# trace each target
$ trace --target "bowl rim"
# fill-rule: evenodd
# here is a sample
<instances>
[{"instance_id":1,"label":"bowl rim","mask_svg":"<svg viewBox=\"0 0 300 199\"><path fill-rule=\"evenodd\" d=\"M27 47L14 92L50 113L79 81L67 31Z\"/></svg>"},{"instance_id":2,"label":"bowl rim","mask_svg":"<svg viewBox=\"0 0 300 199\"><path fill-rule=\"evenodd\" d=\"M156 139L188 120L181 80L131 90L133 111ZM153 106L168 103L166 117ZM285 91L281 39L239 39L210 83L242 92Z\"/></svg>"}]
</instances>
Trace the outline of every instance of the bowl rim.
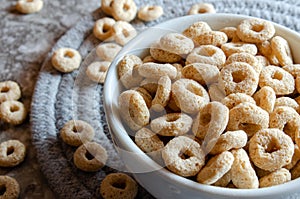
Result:
<instances>
[{"instance_id":1,"label":"bowl rim","mask_svg":"<svg viewBox=\"0 0 300 199\"><path fill-rule=\"evenodd\" d=\"M169 24L175 24L180 21L202 20L204 21L211 18L236 20L240 20L251 18L258 18L256 17L239 14L219 13L211 14L191 15L179 17L162 22L141 32L124 46L112 62L107 73L103 93L103 103L107 122L112 138L117 140L122 143L122 146L131 153L135 153L138 154L142 161L159 174L170 181L176 182L176 185L187 187L203 193L222 196L249 197L258 197L282 195L283 191L287 194L290 193L295 192L300 184L300 178L290 181L286 183L270 187L254 189L234 189L223 187L218 187L199 183L178 175L160 166L140 149L129 136L121 122L121 128L119 125L120 120L112 116L113 110L112 100L113 92L111 88L114 84L111 77L116 76L117 65L122 57L133 50L132 46L136 45L139 40L143 39L143 35L153 29L162 28ZM274 24L276 31L287 32L294 37L300 38L300 34L295 31L277 23L270 21Z\"/></svg>"}]
</instances>

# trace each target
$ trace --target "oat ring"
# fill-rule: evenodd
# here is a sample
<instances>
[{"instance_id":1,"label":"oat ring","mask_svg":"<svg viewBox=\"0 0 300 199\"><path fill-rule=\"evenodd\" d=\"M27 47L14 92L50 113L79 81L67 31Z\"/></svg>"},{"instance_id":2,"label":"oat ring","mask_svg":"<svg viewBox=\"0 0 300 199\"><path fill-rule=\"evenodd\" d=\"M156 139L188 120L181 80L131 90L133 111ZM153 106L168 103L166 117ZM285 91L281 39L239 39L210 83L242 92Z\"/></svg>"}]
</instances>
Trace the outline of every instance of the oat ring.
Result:
<instances>
[{"instance_id":1,"label":"oat ring","mask_svg":"<svg viewBox=\"0 0 300 199\"><path fill-rule=\"evenodd\" d=\"M156 6L158 5L150 6L149 5L141 7L139 11L138 12L138 17L144 21L150 21L158 19L159 17L163 15L163 8L160 6Z\"/></svg>"},{"instance_id":2,"label":"oat ring","mask_svg":"<svg viewBox=\"0 0 300 199\"><path fill-rule=\"evenodd\" d=\"M13 167L19 164L24 160L26 153L26 149L24 144L17 140L7 140L9 141L2 142L0 145L0 166L3 167Z\"/></svg>"},{"instance_id":3,"label":"oat ring","mask_svg":"<svg viewBox=\"0 0 300 199\"><path fill-rule=\"evenodd\" d=\"M3 81L5 82L0 82L0 103L1 103L8 100L18 100L21 96L21 91L19 86L18 83L17 83L13 81Z\"/></svg>"},{"instance_id":4,"label":"oat ring","mask_svg":"<svg viewBox=\"0 0 300 199\"><path fill-rule=\"evenodd\" d=\"M181 34L177 33L168 33L160 38L160 45L162 48L162 49L167 51L173 53L181 55L182 54L186 54L190 53L193 49L194 48L194 44L193 41L189 38Z\"/></svg>"},{"instance_id":5,"label":"oat ring","mask_svg":"<svg viewBox=\"0 0 300 199\"><path fill-rule=\"evenodd\" d=\"M38 12L42 9L43 5L43 1L41 0L18 0L17 4L16 5L16 9L20 12L25 14L29 14L33 13Z\"/></svg>"},{"instance_id":6,"label":"oat ring","mask_svg":"<svg viewBox=\"0 0 300 199\"><path fill-rule=\"evenodd\" d=\"M18 125L22 123L23 123L27 116L27 111L23 103L18 101L6 101L0 104L0 119L7 123L14 125Z\"/></svg>"},{"instance_id":7,"label":"oat ring","mask_svg":"<svg viewBox=\"0 0 300 199\"><path fill-rule=\"evenodd\" d=\"M152 104L151 109L158 112L163 111L167 104L170 98L171 92L171 79L167 76L162 76L158 81L158 86L154 99L152 100Z\"/></svg>"},{"instance_id":8,"label":"oat ring","mask_svg":"<svg viewBox=\"0 0 300 199\"><path fill-rule=\"evenodd\" d=\"M65 47L57 49L54 53L53 53L51 61L54 68L61 72L66 73L71 72L80 67L81 61L82 58L80 54L77 50L70 48L63 48Z\"/></svg>"},{"instance_id":9,"label":"oat ring","mask_svg":"<svg viewBox=\"0 0 300 199\"><path fill-rule=\"evenodd\" d=\"M0 198L7 199L15 199L19 198L20 192L20 187L18 182L13 178L9 176L3 175L1 175L0 178L0 184L1 190L5 190L3 194L3 192L1 192Z\"/></svg>"},{"instance_id":10,"label":"oat ring","mask_svg":"<svg viewBox=\"0 0 300 199\"><path fill-rule=\"evenodd\" d=\"M102 41L112 41L114 39L113 35L114 33L112 28L115 23L115 20L111 18L107 17L105 17L96 21L93 28L93 33L95 37Z\"/></svg>"},{"instance_id":11,"label":"oat ring","mask_svg":"<svg viewBox=\"0 0 300 199\"><path fill-rule=\"evenodd\" d=\"M132 0L116 0L112 1L112 15L116 20L120 20L129 22L133 20L135 18L137 11L137 7L134 1Z\"/></svg>"}]
</instances>

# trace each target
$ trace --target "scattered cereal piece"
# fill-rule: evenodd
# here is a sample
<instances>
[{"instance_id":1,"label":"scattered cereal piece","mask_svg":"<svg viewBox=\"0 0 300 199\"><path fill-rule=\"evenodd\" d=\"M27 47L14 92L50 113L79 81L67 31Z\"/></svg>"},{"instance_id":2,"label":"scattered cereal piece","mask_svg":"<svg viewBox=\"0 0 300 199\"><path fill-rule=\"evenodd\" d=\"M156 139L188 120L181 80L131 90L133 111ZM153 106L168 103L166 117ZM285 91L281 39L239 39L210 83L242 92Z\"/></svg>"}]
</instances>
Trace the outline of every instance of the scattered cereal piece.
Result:
<instances>
[{"instance_id":1,"label":"scattered cereal piece","mask_svg":"<svg viewBox=\"0 0 300 199\"><path fill-rule=\"evenodd\" d=\"M26 154L26 149L25 145L21 142L17 140L7 140L9 141L2 142L0 145L0 166L3 167L13 167L18 165L22 162L24 161Z\"/></svg>"},{"instance_id":2,"label":"scattered cereal piece","mask_svg":"<svg viewBox=\"0 0 300 199\"><path fill-rule=\"evenodd\" d=\"M104 13L110 16L112 15L112 4L114 0L101 0L101 8Z\"/></svg>"},{"instance_id":3,"label":"scattered cereal piece","mask_svg":"<svg viewBox=\"0 0 300 199\"><path fill-rule=\"evenodd\" d=\"M43 7L43 1L41 0L18 0L16 5L16 9L20 12L24 14L29 14L39 12Z\"/></svg>"},{"instance_id":4,"label":"scattered cereal piece","mask_svg":"<svg viewBox=\"0 0 300 199\"><path fill-rule=\"evenodd\" d=\"M162 16L164 12L162 7L157 5L151 5L153 6L148 5L140 8L138 12L138 18L139 18L144 21L152 21L157 19Z\"/></svg>"},{"instance_id":5,"label":"scattered cereal piece","mask_svg":"<svg viewBox=\"0 0 300 199\"><path fill-rule=\"evenodd\" d=\"M18 100L21 96L21 90L19 86L16 82L8 80L9 81L0 82L0 104L5 101L12 100Z\"/></svg>"},{"instance_id":6,"label":"scattered cereal piece","mask_svg":"<svg viewBox=\"0 0 300 199\"><path fill-rule=\"evenodd\" d=\"M216 13L216 11L213 4L207 3L197 3L199 4L194 4L190 9L188 12L188 15L200 14L209 13Z\"/></svg>"},{"instance_id":7,"label":"scattered cereal piece","mask_svg":"<svg viewBox=\"0 0 300 199\"><path fill-rule=\"evenodd\" d=\"M117 20L127 21L128 22L132 21L135 17L137 13L137 7L134 1L135 0L113 0L112 3L112 16Z\"/></svg>"},{"instance_id":8,"label":"scattered cereal piece","mask_svg":"<svg viewBox=\"0 0 300 199\"><path fill-rule=\"evenodd\" d=\"M18 182L13 178L9 176L3 175L1 175L0 178L0 186L4 192L1 192L1 198L6 199L18 199L20 194L20 186Z\"/></svg>"},{"instance_id":9,"label":"scattered cereal piece","mask_svg":"<svg viewBox=\"0 0 300 199\"><path fill-rule=\"evenodd\" d=\"M61 72L66 73L71 72L79 68L79 67L81 63L81 59L82 59L80 54L77 50L69 48L59 48L53 53L51 61L54 68Z\"/></svg>"},{"instance_id":10,"label":"scattered cereal piece","mask_svg":"<svg viewBox=\"0 0 300 199\"><path fill-rule=\"evenodd\" d=\"M6 101L0 104L0 119L7 123L14 125L18 125L23 123L27 116L27 111L25 107L22 102L16 101Z\"/></svg>"},{"instance_id":11,"label":"scattered cereal piece","mask_svg":"<svg viewBox=\"0 0 300 199\"><path fill-rule=\"evenodd\" d=\"M286 183L287 182L291 180L291 174L287 169L283 168L280 169L275 171L259 179L259 185L261 188L264 187L268 187L277 185Z\"/></svg>"},{"instance_id":12,"label":"scattered cereal piece","mask_svg":"<svg viewBox=\"0 0 300 199\"><path fill-rule=\"evenodd\" d=\"M137 35L137 32L133 26L129 23L125 21L117 21L113 26L112 28L114 35L116 43L117 43L123 46L124 45Z\"/></svg>"},{"instance_id":13,"label":"scattered cereal piece","mask_svg":"<svg viewBox=\"0 0 300 199\"><path fill-rule=\"evenodd\" d=\"M93 33L95 37L102 41L112 41L114 38L114 33L112 28L115 23L116 23L114 19L107 17L103 17L105 18L98 19L95 23L93 29Z\"/></svg>"},{"instance_id":14,"label":"scattered cereal piece","mask_svg":"<svg viewBox=\"0 0 300 199\"><path fill-rule=\"evenodd\" d=\"M103 43L105 44L101 44L96 47L96 53L101 60L105 61L112 62L115 57L121 49L122 47L120 45L113 43Z\"/></svg>"},{"instance_id":15,"label":"scattered cereal piece","mask_svg":"<svg viewBox=\"0 0 300 199\"><path fill-rule=\"evenodd\" d=\"M87 74L88 78L97 83L104 83L107 71L111 63L112 62L104 61L97 61L92 63L87 67L86 72L86 76Z\"/></svg>"}]
</instances>

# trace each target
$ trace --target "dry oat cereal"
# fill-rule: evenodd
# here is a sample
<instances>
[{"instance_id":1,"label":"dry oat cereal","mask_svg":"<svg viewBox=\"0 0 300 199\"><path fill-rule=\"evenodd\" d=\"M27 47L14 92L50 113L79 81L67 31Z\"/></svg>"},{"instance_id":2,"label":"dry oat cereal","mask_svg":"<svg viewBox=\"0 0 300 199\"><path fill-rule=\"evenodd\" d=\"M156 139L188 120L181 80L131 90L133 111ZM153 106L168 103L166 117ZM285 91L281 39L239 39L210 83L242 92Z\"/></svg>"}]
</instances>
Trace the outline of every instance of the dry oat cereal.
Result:
<instances>
[{"instance_id":1,"label":"dry oat cereal","mask_svg":"<svg viewBox=\"0 0 300 199\"><path fill-rule=\"evenodd\" d=\"M172 80L176 78L177 76L177 70L173 65L169 64L162 64L150 62L146 63L143 63L143 64L139 66L138 71L140 75L146 78L154 79L158 79L163 76L167 76Z\"/></svg>"},{"instance_id":2,"label":"dry oat cereal","mask_svg":"<svg viewBox=\"0 0 300 199\"><path fill-rule=\"evenodd\" d=\"M293 64L289 65L286 65L282 67L282 68L291 74L295 78L300 75L300 64Z\"/></svg>"},{"instance_id":3,"label":"dry oat cereal","mask_svg":"<svg viewBox=\"0 0 300 199\"><path fill-rule=\"evenodd\" d=\"M160 46L163 50L176 54L186 54L190 53L193 49L194 48L194 44L192 40L189 38L181 34L177 33L169 33L167 34L166 34L160 38Z\"/></svg>"},{"instance_id":4,"label":"dry oat cereal","mask_svg":"<svg viewBox=\"0 0 300 199\"><path fill-rule=\"evenodd\" d=\"M291 170L297 163L300 159L300 150L297 144L295 144L294 147L294 153L292 158L291 163L283 167L289 170Z\"/></svg>"},{"instance_id":5,"label":"dry oat cereal","mask_svg":"<svg viewBox=\"0 0 300 199\"><path fill-rule=\"evenodd\" d=\"M241 52L243 53L235 53L229 56L226 61L225 65L232 64L230 63L237 62L243 62L247 63L253 67L255 71L259 74L261 71L263 67L263 66L258 60L255 56L249 53Z\"/></svg>"},{"instance_id":6,"label":"dry oat cereal","mask_svg":"<svg viewBox=\"0 0 300 199\"><path fill-rule=\"evenodd\" d=\"M113 43L103 43L105 44L101 44L96 47L96 53L101 60L110 62L113 61L113 60L119 51L120 51L122 47L120 45Z\"/></svg>"},{"instance_id":7,"label":"dry oat cereal","mask_svg":"<svg viewBox=\"0 0 300 199\"><path fill-rule=\"evenodd\" d=\"M231 174L230 169L227 173L222 176L219 180L212 184L215 186L222 187L227 187L231 181Z\"/></svg>"},{"instance_id":8,"label":"dry oat cereal","mask_svg":"<svg viewBox=\"0 0 300 199\"><path fill-rule=\"evenodd\" d=\"M97 83L104 83L107 71L111 63L112 62L104 61L95 61L97 62L93 62L87 67L86 72L86 76L87 74L88 78Z\"/></svg>"},{"instance_id":9,"label":"dry oat cereal","mask_svg":"<svg viewBox=\"0 0 300 199\"><path fill-rule=\"evenodd\" d=\"M101 0L101 10L107 15L111 16L112 14L112 4L114 0Z\"/></svg>"},{"instance_id":10,"label":"dry oat cereal","mask_svg":"<svg viewBox=\"0 0 300 199\"><path fill-rule=\"evenodd\" d=\"M266 57L262 55L257 55L255 56L257 59L259 64L263 65L261 66L264 67L270 65L270 63L267 57Z\"/></svg>"},{"instance_id":11,"label":"dry oat cereal","mask_svg":"<svg viewBox=\"0 0 300 199\"><path fill-rule=\"evenodd\" d=\"M141 87L135 87L137 88L133 88L133 90L138 91L141 96L142 96L145 101L146 104L149 109L150 109L150 108L152 104L152 97L151 95L145 88Z\"/></svg>"},{"instance_id":12,"label":"dry oat cereal","mask_svg":"<svg viewBox=\"0 0 300 199\"><path fill-rule=\"evenodd\" d=\"M7 123L14 125L18 125L23 123L25 120L27 116L27 111L23 103L18 101L5 101L0 104L0 119Z\"/></svg>"},{"instance_id":13,"label":"dry oat cereal","mask_svg":"<svg viewBox=\"0 0 300 199\"><path fill-rule=\"evenodd\" d=\"M291 162L293 156L294 150L294 144L291 138L282 131L278 129L273 128L259 130L250 140L249 149L249 154L252 161L256 166L262 169L269 171L274 171L283 167L287 165Z\"/></svg>"},{"instance_id":14,"label":"dry oat cereal","mask_svg":"<svg viewBox=\"0 0 300 199\"><path fill-rule=\"evenodd\" d=\"M111 8L112 8L112 13L111 13L115 20L121 21L120 20L128 22L132 21L135 17L137 13L137 7L134 1L135 0L113 0Z\"/></svg>"},{"instance_id":15,"label":"dry oat cereal","mask_svg":"<svg viewBox=\"0 0 300 199\"><path fill-rule=\"evenodd\" d=\"M264 86L253 95L254 100L255 100L257 105L269 113L271 113L273 110L275 106L276 98L276 94L272 87L266 86Z\"/></svg>"},{"instance_id":16,"label":"dry oat cereal","mask_svg":"<svg viewBox=\"0 0 300 199\"><path fill-rule=\"evenodd\" d=\"M210 85L208 90L210 99L212 101L216 101L221 102L226 96L225 91L219 87L218 83L213 83L215 84Z\"/></svg>"},{"instance_id":17,"label":"dry oat cereal","mask_svg":"<svg viewBox=\"0 0 300 199\"><path fill-rule=\"evenodd\" d=\"M270 41L264 41L264 42L256 44L256 45L258 48L259 53L266 57L270 63L271 64L277 66L281 65L280 64L272 49Z\"/></svg>"},{"instance_id":18,"label":"dry oat cereal","mask_svg":"<svg viewBox=\"0 0 300 199\"><path fill-rule=\"evenodd\" d=\"M7 199L18 199L20 194L20 186L16 179L15 179L12 177L5 175L1 175L0 178L0 186L3 191L3 193L1 190L0 198Z\"/></svg>"},{"instance_id":19,"label":"dry oat cereal","mask_svg":"<svg viewBox=\"0 0 300 199\"><path fill-rule=\"evenodd\" d=\"M88 123L84 121L80 120L71 120L66 123L65 123L63 127L60 131L60 135L63 141L67 144L73 146L79 146L85 143L93 140L95 134L94 131L93 127Z\"/></svg>"},{"instance_id":20,"label":"dry oat cereal","mask_svg":"<svg viewBox=\"0 0 300 199\"><path fill-rule=\"evenodd\" d=\"M242 93L232 93L226 96L226 97L222 99L221 103L228 107L230 109L231 109L239 104L244 102L248 102L251 103L256 104L255 100L250 96L246 94Z\"/></svg>"},{"instance_id":21,"label":"dry oat cereal","mask_svg":"<svg viewBox=\"0 0 300 199\"><path fill-rule=\"evenodd\" d=\"M264 187L268 187L277 185L286 183L287 182L291 180L291 174L287 169L283 168L280 169L275 171L259 179L259 185L261 188Z\"/></svg>"},{"instance_id":22,"label":"dry oat cereal","mask_svg":"<svg viewBox=\"0 0 300 199\"><path fill-rule=\"evenodd\" d=\"M196 37L206 32L211 32L212 30L210 26L205 22L203 21L198 21L200 22L196 22L191 25L182 32L183 35L192 39L195 37Z\"/></svg>"},{"instance_id":23,"label":"dry oat cereal","mask_svg":"<svg viewBox=\"0 0 300 199\"><path fill-rule=\"evenodd\" d=\"M53 67L59 71L65 73L71 72L79 68L81 61L82 58L80 54L77 50L70 48L64 48L64 47L56 50L53 54L51 60Z\"/></svg>"},{"instance_id":24,"label":"dry oat cereal","mask_svg":"<svg viewBox=\"0 0 300 199\"><path fill-rule=\"evenodd\" d=\"M158 86L158 81L157 79L145 78L140 84L140 86L148 91L151 96L155 96Z\"/></svg>"},{"instance_id":25,"label":"dry oat cereal","mask_svg":"<svg viewBox=\"0 0 300 199\"><path fill-rule=\"evenodd\" d=\"M154 42L150 47L150 54L154 60L150 61L146 61L149 62L155 62L156 60L160 62L167 63L171 63L180 62L178 61L182 60L182 56L174 53L172 53L162 49L160 46L160 44L157 40L157 42ZM145 61L144 62L145 64Z\"/></svg>"},{"instance_id":26,"label":"dry oat cereal","mask_svg":"<svg viewBox=\"0 0 300 199\"><path fill-rule=\"evenodd\" d=\"M211 31L209 32L205 32L197 36L193 37L193 41L194 41L196 45L209 45L218 46L218 47L226 43L228 39L226 34L224 32L218 31Z\"/></svg>"},{"instance_id":27,"label":"dry oat cereal","mask_svg":"<svg viewBox=\"0 0 300 199\"><path fill-rule=\"evenodd\" d=\"M167 105L170 98L171 92L171 79L168 77L170 76L162 76L158 81L158 87L155 96L152 101L152 104L151 109L157 112L163 111Z\"/></svg>"},{"instance_id":28,"label":"dry oat cereal","mask_svg":"<svg viewBox=\"0 0 300 199\"><path fill-rule=\"evenodd\" d=\"M137 32L133 26L129 23L125 21L118 21L113 25L112 29L114 36L115 41L122 46L124 45L137 35Z\"/></svg>"},{"instance_id":29,"label":"dry oat cereal","mask_svg":"<svg viewBox=\"0 0 300 199\"><path fill-rule=\"evenodd\" d=\"M235 53L248 53L252 55L256 55L257 53L257 49L256 45L242 42L231 42L227 43L224 43L221 47L221 48L224 52L227 57Z\"/></svg>"},{"instance_id":30,"label":"dry oat cereal","mask_svg":"<svg viewBox=\"0 0 300 199\"><path fill-rule=\"evenodd\" d=\"M159 60L153 59L155 58L151 55L148 55L146 56L142 59L143 63L152 62L156 62ZM151 52L151 47L150 50Z\"/></svg>"},{"instance_id":31,"label":"dry oat cereal","mask_svg":"<svg viewBox=\"0 0 300 199\"><path fill-rule=\"evenodd\" d=\"M209 13L216 13L216 11L213 4L207 3L197 3L192 6L188 12L188 15L200 14Z\"/></svg>"},{"instance_id":32,"label":"dry oat cereal","mask_svg":"<svg viewBox=\"0 0 300 199\"><path fill-rule=\"evenodd\" d=\"M115 23L116 23L114 19L108 17L104 17L102 18L97 20L94 25L93 29L93 33L95 37L102 41L112 41L114 38L114 33L112 28Z\"/></svg>"},{"instance_id":33,"label":"dry oat cereal","mask_svg":"<svg viewBox=\"0 0 300 199\"><path fill-rule=\"evenodd\" d=\"M0 82L0 104L5 101L12 100L18 100L21 96L21 90L17 82L16 82L10 80L6 81Z\"/></svg>"},{"instance_id":34,"label":"dry oat cereal","mask_svg":"<svg viewBox=\"0 0 300 199\"><path fill-rule=\"evenodd\" d=\"M18 165L22 162L24 161L26 154L26 149L25 145L21 142L17 140L7 140L9 141L2 142L0 145L0 166L3 167L13 167Z\"/></svg>"},{"instance_id":35,"label":"dry oat cereal","mask_svg":"<svg viewBox=\"0 0 300 199\"><path fill-rule=\"evenodd\" d=\"M193 119L188 115L184 113L170 113L157 118L156 118L151 121L150 126L153 132L160 135L167 136L179 136L187 133L190 129L192 125L193 121Z\"/></svg>"},{"instance_id":36,"label":"dry oat cereal","mask_svg":"<svg viewBox=\"0 0 300 199\"><path fill-rule=\"evenodd\" d=\"M277 99L276 97L275 103L275 107L282 106L287 106L292 108L296 110L295 111L299 112L299 107L300 109L299 105L296 100L289 97L278 97Z\"/></svg>"},{"instance_id":37,"label":"dry oat cereal","mask_svg":"<svg viewBox=\"0 0 300 199\"><path fill-rule=\"evenodd\" d=\"M142 7L141 7L138 12L138 18L144 21L152 21L157 19L162 16L164 12L162 7L157 5L147 5Z\"/></svg>"},{"instance_id":38,"label":"dry oat cereal","mask_svg":"<svg viewBox=\"0 0 300 199\"><path fill-rule=\"evenodd\" d=\"M100 190L101 196L105 199L121 199L119 198L128 199L135 199L138 192L138 185L131 177L126 174L122 173L111 173L106 176L102 181L100 186Z\"/></svg>"},{"instance_id":39,"label":"dry oat cereal","mask_svg":"<svg viewBox=\"0 0 300 199\"><path fill-rule=\"evenodd\" d=\"M162 157L168 169L177 174L181 176L186 176L184 177L192 176L196 175L198 173L205 163L205 155L200 146L197 142L185 136L180 136L174 138L168 142L162 151Z\"/></svg>"},{"instance_id":40,"label":"dry oat cereal","mask_svg":"<svg viewBox=\"0 0 300 199\"><path fill-rule=\"evenodd\" d=\"M291 174L291 179L293 180L300 177L300 161L290 170Z\"/></svg>"},{"instance_id":41,"label":"dry oat cereal","mask_svg":"<svg viewBox=\"0 0 300 199\"><path fill-rule=\"evenodd\" d=\"M88 172L94 172L100 170L105 164L108 158L107 153L105 148L104 148L99 144L95 142L86 142L77 148L73 156L73 160L76 167L81 170Z\"/></svg>"},{"instance_id":42,"label":"dry oat cereal","mask_svg":"<svg viewBox=\"0 0 300 199\"><path fill-rule=\"evenodd\" d=\"M228 41L229 42L239 42L240 40L237 35L236 30L237 32L237 28L235 27L226 27L219 30L219 31L223 32L227 35Z\"/></svg>"},{"instance_id":43,"label":"dry oat cereal","mask_svg":"<svg viewBox=\"0 0 300 199\"><path fill-rule=\"evenodd\" d=\"M270 44L271 42L271 47L274 54L278 60L281 66L289 65L293 64L292 53L291 55L291 50L288 43L285 39L280 36L276 36L272 38Z\"/></svg>"},{"instance_id":44,"label":"dry oat cereal","mask_svg":"<svg viewBox=\"0 0 300 199\"><path fill-rule=\"evenodd\" d=\"M29 14L39 12L43 7L43 1L41 0L18 0L16 5L16 9L20 12L24 14Z\"/></svg>"}]
</instances>

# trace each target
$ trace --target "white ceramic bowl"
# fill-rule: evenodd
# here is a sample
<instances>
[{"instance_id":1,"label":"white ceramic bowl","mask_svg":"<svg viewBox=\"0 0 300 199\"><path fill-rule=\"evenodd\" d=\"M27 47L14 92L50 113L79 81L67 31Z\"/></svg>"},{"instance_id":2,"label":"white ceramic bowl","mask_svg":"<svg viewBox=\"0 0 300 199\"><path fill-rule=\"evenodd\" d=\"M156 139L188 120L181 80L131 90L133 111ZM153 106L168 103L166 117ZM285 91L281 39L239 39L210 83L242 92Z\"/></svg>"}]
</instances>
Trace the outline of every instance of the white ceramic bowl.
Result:
<instances>
[{"instance_id":1,"label":"white ceramic bowl","mask_svg":"<svg viewBox=\"0 0 300 199\"><path fill-rule=\"evenodd\" d=\"M300 192L300 178L284 184L267 188L262 188L254 190L236 189L223 188L219 187L204 185L182 177L175 174L161 167L145 154L140 149L128 135L122 123L118 110L118 99L121 87L118 80L117 71L117 63L127 54L135 54L139 56L143 56L151 44L165 34L169 32L181 32L193 23L200 20L206 22L215 30L228 26L237 26L243 19L250 18L247 16L228 14L204 14L200 15L194 15L177 18L160 24L152 28L145 30L128 43L120 52L112 63L108 72L104 88L104 104L107 120L113 140L128 169L133 173L137 181L149 191L154 196L158 198L170 198L174 199L181 198L213 199L236 198L259 198L263 199L286 198L290 194L294 194L293 198L299 198L298 192ZM300 63L300 51L297 49L300 45L300 35L293 31L275 23L276 34L284 37L289 43L293 53L295 63Z\"/></svg>"}]
</instances>

